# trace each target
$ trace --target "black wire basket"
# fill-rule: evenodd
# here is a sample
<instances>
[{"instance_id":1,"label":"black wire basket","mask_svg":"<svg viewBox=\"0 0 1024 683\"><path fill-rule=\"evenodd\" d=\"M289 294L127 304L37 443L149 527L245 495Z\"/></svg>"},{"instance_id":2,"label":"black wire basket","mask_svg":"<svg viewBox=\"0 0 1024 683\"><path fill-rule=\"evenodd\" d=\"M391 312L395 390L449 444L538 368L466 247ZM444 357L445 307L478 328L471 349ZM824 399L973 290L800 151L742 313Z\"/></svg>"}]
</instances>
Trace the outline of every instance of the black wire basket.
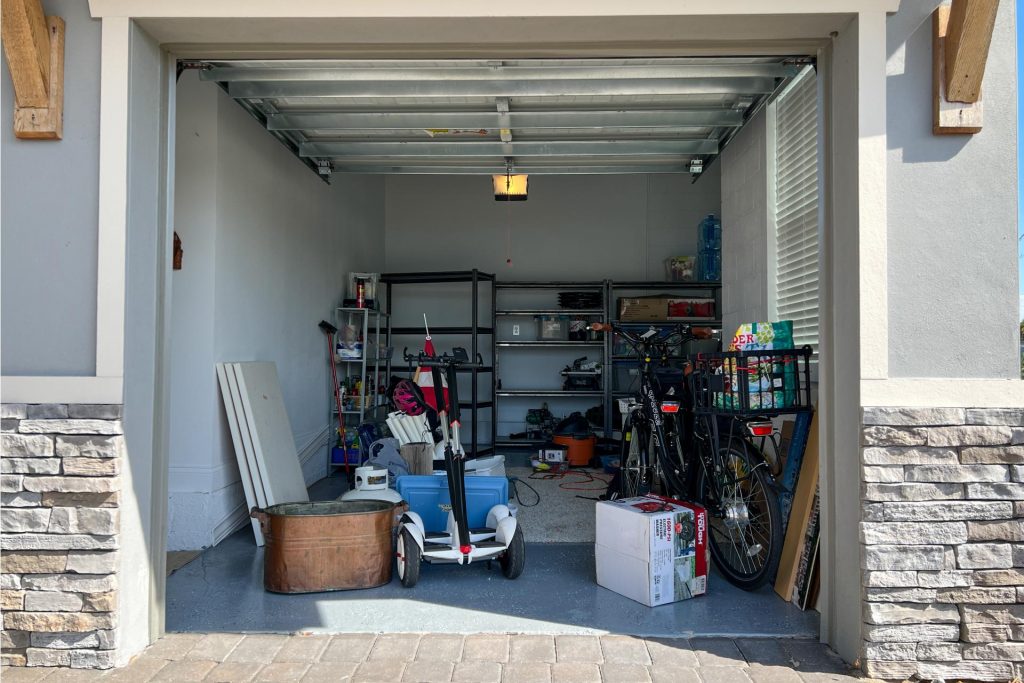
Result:
<instances>
[{"instance_id":1,"label":"black wire basket","mask_svg":"<svg viewBox=\"0 0 1024 683\"><path fill-rule=\"evenodd\" d=\"M696 412L733 415L774 415L798 412L812 408L810 366L812 351L810 345L797 349L738 351L700 354L690 357L694 367L690 379Z\"/></svg>"}]
</instances>

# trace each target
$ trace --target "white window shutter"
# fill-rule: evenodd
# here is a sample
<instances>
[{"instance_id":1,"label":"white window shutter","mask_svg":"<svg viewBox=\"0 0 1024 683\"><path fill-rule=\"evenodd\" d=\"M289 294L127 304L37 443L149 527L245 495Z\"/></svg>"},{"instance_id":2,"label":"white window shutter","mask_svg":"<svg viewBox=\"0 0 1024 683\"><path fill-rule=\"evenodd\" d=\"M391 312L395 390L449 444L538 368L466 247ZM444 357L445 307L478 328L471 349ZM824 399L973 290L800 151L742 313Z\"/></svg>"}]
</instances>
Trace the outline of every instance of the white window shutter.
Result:
<instances>
[{"instance_id":1,"label":"white window shutter","mask_svg":"<svg viewBox=\"0 0 1024 683\"><path fill-rule=\"evenodd\" d=\"M819 212L818 205L818 99L815 70L810 68L802 74L776 99L775 132L774 220L776 259L774 288L777 320L793 320L795 346L812 345L817 356L819 338L818 329Z\"/></svg>"}]
</instances>

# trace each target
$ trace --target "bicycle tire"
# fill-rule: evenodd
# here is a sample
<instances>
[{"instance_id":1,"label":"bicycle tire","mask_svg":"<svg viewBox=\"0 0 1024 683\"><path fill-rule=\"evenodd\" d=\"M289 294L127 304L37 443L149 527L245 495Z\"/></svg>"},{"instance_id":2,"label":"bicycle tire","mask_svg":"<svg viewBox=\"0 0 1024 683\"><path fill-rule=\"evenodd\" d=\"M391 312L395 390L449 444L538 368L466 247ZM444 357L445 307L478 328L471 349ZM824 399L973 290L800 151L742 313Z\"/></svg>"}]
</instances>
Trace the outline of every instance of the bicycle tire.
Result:
<instances>
[{"instance_id":1,"label":"bicycle tire","mask_svg":"<svg viewBox=\"0 0 1024 683\"><path fill-rule=\"evenodd\" d=\"M623 428L623 435L620 454L620 467L618 475L619 492L619 498L629 498L642 495L643 491L643 466L639 439L642 438L642 431L630 420Z\"/></svg>"},{"instance_id":2,"label":"bicycle tire","mask_svg":"<svg viewBox=\"0 0 1024 683\"><path fill-rule=\"evenodd\" d=\"M725 488L734 492L731 503L708 505L709 497L707 474L704 467L700 468L697 484L698 499L708 507L708 536L712 557L716 566L730 583L743 590L752 591L764 585L775 576L781 555L783 540L780 504L766 464L747 443L739 439L732 439L719 453L716 459L734 472L742 463L746 471L730 477L730 482L725 482ZM727 507L735 509L745 508L747 519L759 520L767 514L767 522L756 525L748 521L746 526L727 523ZM749 497L745 495L742 503L739 496L744 486L749 487ZM718 516L713 515L712 510L717 511Z\"/></svg>"}]
</instances>

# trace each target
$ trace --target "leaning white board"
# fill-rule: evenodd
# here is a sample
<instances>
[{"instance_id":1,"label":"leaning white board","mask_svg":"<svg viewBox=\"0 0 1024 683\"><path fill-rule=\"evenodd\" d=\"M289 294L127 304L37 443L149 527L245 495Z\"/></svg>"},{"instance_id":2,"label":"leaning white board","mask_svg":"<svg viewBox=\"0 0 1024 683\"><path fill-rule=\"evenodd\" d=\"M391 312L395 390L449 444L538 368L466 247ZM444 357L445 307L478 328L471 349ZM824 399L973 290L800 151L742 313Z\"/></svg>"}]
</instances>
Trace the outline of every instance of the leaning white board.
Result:
<instances>
[{"instance_id":1,"label":"leaning white board","mask_svg":"<svg viewBox=\"0 0 1024 683\"><path fill-rule=\"evenodd\" d=\"M233 363L243 407L250 430L257 464L262 477L269 505L293 502L307 502L309 499L290 424L285 407L275 364L267 362Z\"/></svg>"},{"instance_id":2,"label":"leaning white board","mask_svg":"<svg viewBox=\"0 0 1024 683\"><path fill-rule=\"evenodd\" d=\"M256 499L261 509L270 505L264 482L264 474L261 470L257 461L254 447L252 430L244 411L234 363L225 364L225 371L229 388L235 408L239 427L241 441L248 466L249 475Z\"/></svg>"},{"instance_id":3,"label":"leaning white board","mask_svg":"<svg viewBox=\"0 0 1024 683\"><path fill-rule=\"evenodd\" d=\"M236 402L237 388L233 393L229 384L229 376L233 385L234 373L222 363L217 363L216 369L227 419L234 447L242 484L248 509L255 507L264 507L259 498L263 496L259 487L254 487L250 470L250 457L245 451L241 436L242 431L246 428L239 425L240 406ZM258 520L250 518L257 546L264 546L264 540ZM258 490L261 496L256 496Z\"/></svg>"}]
</instances>

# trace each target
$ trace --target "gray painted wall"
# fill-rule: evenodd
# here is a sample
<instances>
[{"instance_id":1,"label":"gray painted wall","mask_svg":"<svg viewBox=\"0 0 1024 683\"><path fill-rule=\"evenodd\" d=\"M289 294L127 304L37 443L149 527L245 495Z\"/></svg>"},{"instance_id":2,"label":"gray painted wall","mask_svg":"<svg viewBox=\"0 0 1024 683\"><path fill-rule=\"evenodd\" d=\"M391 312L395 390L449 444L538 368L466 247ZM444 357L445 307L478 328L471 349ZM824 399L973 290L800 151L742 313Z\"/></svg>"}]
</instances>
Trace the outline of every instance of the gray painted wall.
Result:
<instances>
[{"instance_id":1,"label":"gray painted wall","mask_svg":"<svg viewBox=\"0 0 1024 683\"><path fill-rule=\"evenodd\" d=\"M186 72L178 85L175 229L183 241L183 269L172 273L170 549L200 548L215 543L244 519L245 506L238 470L213 365L221 361L268 360L276 363L296 445L300 451L322 436L327 424L329 389L325 338L315 323L329 318L340 298L347 273L353 270L380 270L383 266L383 177L337 176L331 186L323 183L213 84L199 81L195 72ZM317 449L305 467L308 482L322 477L326 470L326 448Z\"/></svg>"},{"instance_id":2,"label":"gray painted wall","mask_svg":"<svg viewBox=\"0 0 1024 683\"><path fill-rule=\"evenodd\" d=\"M530 179L529 200L518 203L495 202L489 177L457 176L388 176L386 188L386 269L390 271L478 269L496 274L500 280L664 280L666 257L696 253L698 221L709 213L720 212L720 165L715 163L695 185L688 176L535 176ZM561 389L560 369L589 350L592 359L599 349L502 350L499 359L504 389ZM471 317L465 288L446 285L396 292L395 325L422 325L422 313L427 313L432 325L466 325ZM596 399L502 398L498 418L498 436L523 430L526 410L546 400L556 416L595 406ZM499 307L556 307L555 291L538 294L502 292ZM512 324L521 324L520 339L535 339L537 325L531 317L499 322L499 339L512 339ZM469 347L469 338L457 340L447 336L434 339L439 351L456 344ZM489 290L485 287L480 321L490 324ZM422 336L398 340L397 353L406 345L420 349ZM489 437L491 414L481 412L481 430ZM510 226L512 266L506 264L507 236ZM464 379L459 389L464 395L470 390ZM489 393L489 379L479 385Z\"/></svg>"},{"instance_id":3,"label":"gray painted wall","mask_svg":"<svg viewBox=\"0 0 1024 683\"><path fill-rule=\"evenodd\" d=\"M79 0L48 0L43 3L46 13L62 16L66 23L64 117L64 138L60 141L17 140L13 133L14 94L6 62L0 70L0 223L0 325L5 332L0 339L0 371L5 375L91 375L95 373L97 227L98 223L98 171L100 22L89 18L88 4Z\"/></svg>"},{"instance_id":4,"label":"gray painted wall","mask_svg":"<svg viewBox=\"0 0 1024 683\"><path fill-rule=\"evenodd\" d=\"M931 14L935 1L904 0L899 13L888 18L888 58L887 74L889 285L890 375L905 377L1018 377L1017 157L1015 12L1013 2L1001 1L984 81L984 131L974 136L933 136L932 131L932 83Z\"/></svg>"}]
</instances>

